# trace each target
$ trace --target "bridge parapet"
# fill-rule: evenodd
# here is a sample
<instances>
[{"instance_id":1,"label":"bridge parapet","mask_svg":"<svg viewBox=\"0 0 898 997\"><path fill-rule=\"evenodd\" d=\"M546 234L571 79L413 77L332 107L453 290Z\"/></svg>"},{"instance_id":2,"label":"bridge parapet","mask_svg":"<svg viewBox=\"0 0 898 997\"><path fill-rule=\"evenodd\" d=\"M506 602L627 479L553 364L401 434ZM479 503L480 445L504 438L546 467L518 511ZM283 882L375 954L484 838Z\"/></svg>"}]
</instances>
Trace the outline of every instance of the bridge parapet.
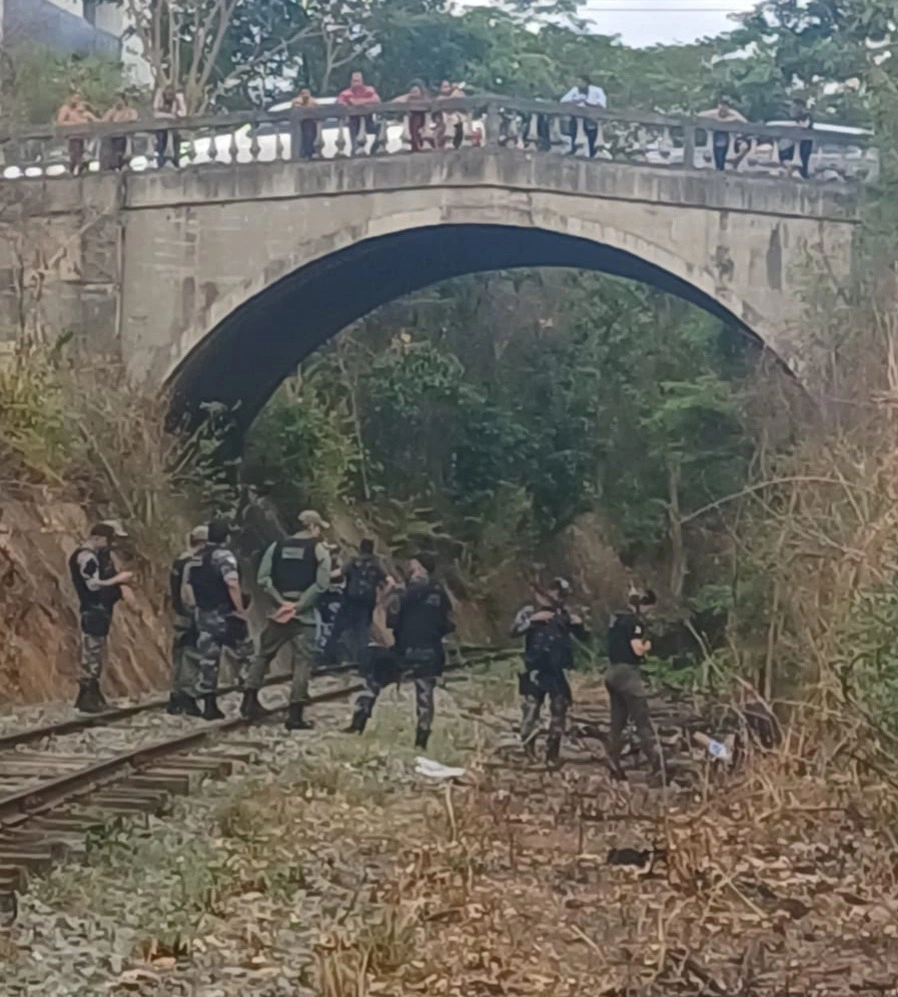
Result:
<instances>
[{"instance_id":1,"label":"bridge parapet","mask_svg":"<svg viewBox=\"0 0 898 997\"><path fill-rule=\"evenodd\" d=\"M871 136L861 133L752 124L585 107L488 95L472 97L385 103L359 107L334 104L177 119L142 119L134 122L0 131L4 179L64 176L74 167L83 172L123 169L137 172L170 165L211 169L223 165L450 152L461 154L470 147L503 147L540 155L565 155L594 160L598 169L604 161L681 170L713 170L715 134L728 136L727 168L743 176L794 178L801 157L795 154L801 143L813 142L808 174L812 182L864 182L878 177L878 154Z\"/></svg>"}]
</instances>

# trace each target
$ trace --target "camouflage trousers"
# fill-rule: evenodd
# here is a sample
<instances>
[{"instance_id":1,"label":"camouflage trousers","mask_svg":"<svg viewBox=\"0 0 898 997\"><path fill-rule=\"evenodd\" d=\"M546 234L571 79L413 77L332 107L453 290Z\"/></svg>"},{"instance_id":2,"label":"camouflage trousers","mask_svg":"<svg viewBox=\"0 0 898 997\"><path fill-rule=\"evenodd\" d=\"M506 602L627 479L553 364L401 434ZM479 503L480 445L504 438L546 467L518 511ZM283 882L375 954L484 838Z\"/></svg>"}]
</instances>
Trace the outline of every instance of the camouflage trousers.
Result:
<instances>
[{"instance_id":1,"label":"camouflage trousers","mask_svg":"<svg viewBox=\"0 0 898 997\"><path fill-rule=\"evenodd\" d=\"M547 677L536 670L522 674L519 686L523 697L522 708L521 737L525 750L532 753L540 722L543 703L548 697L550 716L547 740L549 745L559 745L564 732L567 712L571 704L571 695L569 686L563 676Z\"/></svg>"},{"instance_id":2,"label":"camouflage trousers","mask_svg":"<svg viewBox=\"0 0 898 997\"><path fill-rule=\"evenodd\" d=\"M185 694L193 697L197 696L198 672L197 629L190 617L176 616L174 620L172 650L172 677L171 692L176 695Z\"/></svg>"},{"instance_id":3,"label":"camouflage trousers","mask_svg":"<svg viewBox=\"0 0 898 997\"><path fill-rule=\"evenodd\" d=\"M294 619L286 623L268 622L260 636L258 653L249 669L246 681L246 689L257 690L261 688L271 664L282 647L289 645L291 658L292 678L290 703L309 703L309 683L315 647L315 626L304 624Z\"/></svg>"},{"instance_id":4,"label":"camouflage trousers","mask_svg":"<svg viewBox=\"0 0 898 997\"><path fill-rule=\"evenodd\" d=\"M633 721L642 751L654 771L660 768L659 746L648 708L647 695L638 666L629 664L614 664L609 667L605 679L610 698L611 724L609 743L609 754L613 765L619 766L623 743L623 734L628 720Z\"/></svg>"},{"instance_id":5,"label":"camouflage trousers","mask_svg":"<svg viewBox=\"0 0 898 997\"><path fill-rule=\"evenodd\" d=\"M415 677L414 681L417 727L419 731L431 731L434 718L434 702L437 677ZM366 720L370 719L379 695L387 685L392 684L392 681L382 684L377 675L372 671L365 675L366 688L358 695L355 706L356 713L364 716Z\"/></svg>"},{"instance_id":6,"label":"camouflage trousers","mask_svg":"<svg viewBox=\"0 0 898 997\"><path fill-rule=\"evenodd\" d=\"M106 661L108 649L108 638L104 636L96 636L82 632L81 637L80 662L80 678L82 682L100 679Z\"/></svg>"},{"instance_id":7,"label":"camouflage trousers","mask_svg":"<svg viewBox=\"0 0 898 997\"><path fill-rule=\"evenodd\" d=\"M223 650L226 646L234 656L239 680L244 679L252 661L254 648L246 622L216 610L208 611L198 609L196 618L197 630L197 649L199 673L196 692L200 696L217 693L220 664Z\"/></svg>"}]
</instances>

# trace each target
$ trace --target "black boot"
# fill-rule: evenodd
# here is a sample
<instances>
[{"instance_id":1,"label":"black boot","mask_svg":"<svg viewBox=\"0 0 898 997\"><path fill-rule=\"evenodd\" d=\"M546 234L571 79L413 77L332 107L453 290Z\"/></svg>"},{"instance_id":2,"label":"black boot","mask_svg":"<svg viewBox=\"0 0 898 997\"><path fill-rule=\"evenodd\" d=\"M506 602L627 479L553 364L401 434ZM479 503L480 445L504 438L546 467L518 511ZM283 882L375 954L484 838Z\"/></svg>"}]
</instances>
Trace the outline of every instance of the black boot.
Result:
<instances>
[{"instance_id":1,"label":"black boot","mask_svg":"<svg viewBox=\"0 0 898 997\"><path fill-rule=\"evenodd\" d=\"M252 689L246 689L243 693L243 697L240 708L240 715L246 719L252 721L261 719L265 712L258 699L258 690Z\"/></svg>"},{"instance_id":2,"label":"black boot","mask_svg":"<svg viewBox=\"0 0 898 997\"><path fill-rule=\"evenodd\" d=\"M166 713L173 716L182 714L184 711L181 694L172 692L170 696L166 709Z\"/></svg>"},{"instance_id":3,"label":"black boot","mask_svg":"<svg viewBox=\"0 0 898 997\"><path fill-rule=\"evenodd\" d=\"M560 748L561 738L556 736L552 736L547 739L546 756L546 764L548 768L556 769L560 767Z\"/></svg>"},{"instance_id":4,"label":"black boot","mask_svg":"<svg viewBox=\"0 0 898 997\"><path fill-rule=\"evenodd\" d=\"M352 717L350 725L346 728L344 728L343 733L348 734L357 734L361 735L364 731L367 723L368 717L364 710L356 710Z\"/></svg>"},{"instance_id":5,"label":"black boot","mask_svg":"<svg viewBox=\"0 0 898 997\"><path fill-rule=\"evenodd\" d=\"M201 710L194 697L185 693L181 695L181 703L184 716L199 718L203 716L203 710Z\"/></svg>"},{"instance_id":6,"label":"black boot","mask_svg":"<svg viewBox=\"0 0 898 997\"><path fill-rule=\"evenodd\" d=\"M204 720L213 721L224 719L224 713L218 708L217 701L217 694L213 693L204 695L204 708L202 716Z\"/></svg>"},{"instance_id":7,"label":"black boot","mask_svg":"<svg viewBox=\"0 0 898 997\"><path fill-rule=\"evenodd\" d=\"M99 708L99 712L103 712L111 709L110 705L105 699L100 688L98 679L92 682L94 699Z\"/></svg>"},{"instance_id":8,"label":"black boot","mask_svg":"<svg viewBox=\"0 0 898 997\"><path fill-rule=\"evenodd\" d=\"M89 683L82 680L79 684L79 690L76 700L73 707L78 711L89 712L84 709L84 705L88 695Z\"/></svg>"},{"instance_id":9,"label":"black boot","mask_svg":"<svg viewBox=\"0 0 898 997\"><path fill-rule=\"evenodd\" d=\"M312 729L314 725L311 721L305 720L303 716L304 708L304 703L291 703L289 707L287 720L284 727L289 731L305 730Z\"/></svg>"},{"instance_id":10,"label":"black boot","mask_svg":"<svg viewBox=\"0 0 898 997\"><path fill-rule=\"evenodd\" d=\"M415 748L426 751L431 731L420 728L416 730Z\"/></svg>"},{"instance_id":11,"label":"black boot","mask_svg":"<svg viewBox=\"0 0 898 997\"><path fill-rule=\"evenodd\" d=\"M96 680L90 680L85 683L82 683L83 691L79 696L80 704L79 708L80 712L90 714L96 714L104 712L104 707L99 698L98 684Z\"/></svg>"}]
</instances>

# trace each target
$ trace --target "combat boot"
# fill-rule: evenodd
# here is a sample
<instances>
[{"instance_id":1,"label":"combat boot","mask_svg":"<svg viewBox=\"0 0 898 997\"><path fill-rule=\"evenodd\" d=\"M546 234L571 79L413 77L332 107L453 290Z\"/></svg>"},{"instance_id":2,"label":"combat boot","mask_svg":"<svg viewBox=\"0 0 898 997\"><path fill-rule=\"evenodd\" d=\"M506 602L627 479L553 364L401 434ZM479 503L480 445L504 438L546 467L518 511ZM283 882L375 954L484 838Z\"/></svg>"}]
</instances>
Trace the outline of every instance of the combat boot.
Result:
<instances>
[{"instance_id":1,"label":"combat boot","mask_svg":"<svg viewBox=\"0 0 898 997\"><path fill-rule=\"evenodd\" d=\"M430 735L430 731L420 728L416 730L415 748L424 751L427 749Z\"/></svg>"},{"instance_id":2,"label":"combat boot","mask_svg":"<svg viewBox=\"0 0 898 997\"><path fill-rule=\"evenodd\" d=\"M245 689L243 693L243 697L240 708L240 715L250 721L258 720L262 718L265 712L258 699L258 690L252 689Z\"/></svg>"},{"instance_id":3,"label":"combat boot","mask_svg":"<svg viewBox=\"0 0 898 997\"><path fill-rule=\"evenodd\" d=\"M367 713L363 710L356 710L353 715L349 726L345 728L342 732L346 734L357 734L361 735L365 730L368 718Z\"/></svg>"},{"instance_id":4,"label":"combat boot","mask_svg":"<svg viewBox=\"0 0 898 997\"><path fill-rule=\"evenodd\" d=\"M312 729L314 726L313 721L305 720L303 716L304 710L304 703L289 703L288 717L284 728L289 731L306 730Z\"/></svg>"},{"instance_id":5,"label":"combat boot","mask_svg":"<svg viewBox=\"0 0 898 997\"><path fill-rule=\"evenodd\" d=\"M215 721L224 719L225 714L218 708L217 701L217 694L211 693L203 696L204 704L204 709L202 715L203 719L209 721Z\"/></svg>"},{"instance_id":6,"label":"combat boot","mask_svg":"<svg viewBox=\"0 0 898 997\"><path fill-rule=\"evenodd\" d=\"M81 702L80 712L91 714L98 714L104 712L105 708L105 704L100 701L98 685L96 680L90 680L84 684L85 685L83 695L79 697Z\"/></svg>"},{"instance_id":7,"label":"combat boot","mask_svg":"<svg viewBox=\"0 0 898 997\"><path fill-rule=\"evenodd\" d=\"M104 712L111 709L109 704L104 697L99 684L99 679L92 680L92 690L95 701L98 707L98 712Z\"/></svg>"},{"instance_id":8,"label":"combat boot","mask_svg":"<svg viewBox=\"0 0 898 997\"><path fill-rule=\"evenodd\" d=\"M197 703L195 698L185 693L181 695L182 710L184 715L190 717L198 718L203 716L203 712Z\"/></svg>"},{"instance_id":9,"label":"combat boot","mask_svg":"<svg viewBox=\"0 0 898 997\"><path fill-rule=\"evenodd\" d=\"M560 768L560 748L561 738L556 736L551 736L547 739L546 754L546 764L548 768L555 769Z\"/></svg>"},{"instance_id":10,"label":"combat boot","mask_svg":"<svg viewBox=\"0 0 898 997\"><path fill-rule=\"evenodd\" d=\"M168 715L176 716L182 714L184 711L181 694L176 693L171 693L167 704L165 710Z\"/></svg>"},{"instance_id":11,"label":"combat boot","mask_svg":"<svg viewBox=\"0 0 898 997\"><path fill-rule=\"evenodd\" d=\"M76 700L74 704L74 708L79 711L87 712L84 708L84 704L87 698L89 687L89 682L81 681L79 684L79 690Z\"/></svg>"}]
</instances>

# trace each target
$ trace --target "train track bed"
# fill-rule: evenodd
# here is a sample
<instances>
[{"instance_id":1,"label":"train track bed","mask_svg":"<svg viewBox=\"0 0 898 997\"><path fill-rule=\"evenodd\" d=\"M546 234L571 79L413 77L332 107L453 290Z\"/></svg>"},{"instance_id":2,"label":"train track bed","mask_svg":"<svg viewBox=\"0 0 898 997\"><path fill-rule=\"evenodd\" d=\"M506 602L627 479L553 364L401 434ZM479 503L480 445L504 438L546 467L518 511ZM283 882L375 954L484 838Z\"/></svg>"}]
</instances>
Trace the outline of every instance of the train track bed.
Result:
<instances>
[{"instance_id":1,"label":"train track bed","mask_svg":"<svg viewBox=\"0 0 898 997\"><path fill-rule=\"evenodd\" d=\"M68 719L47 728L26 728L0 741L0 922L11 919L16 907L15 893L22 890L33 875L66 858L84 855L86 838L111 817L165 813L173 797L195 791L206 778L229 776L236 766L254 761L259 743L247 737L247 726L238 713L239 694L233 693L220 699L226 719L210 724L198 719L168 716L153 702L91 718ZM316 680L314 697L322 703L345 699L345 690L358 688L343 676L323 676ZM287 690L282 683L262 694L274 717L286 706ZM44 729L48 736L35 737Z\"/></svg>"}]
</instances>

